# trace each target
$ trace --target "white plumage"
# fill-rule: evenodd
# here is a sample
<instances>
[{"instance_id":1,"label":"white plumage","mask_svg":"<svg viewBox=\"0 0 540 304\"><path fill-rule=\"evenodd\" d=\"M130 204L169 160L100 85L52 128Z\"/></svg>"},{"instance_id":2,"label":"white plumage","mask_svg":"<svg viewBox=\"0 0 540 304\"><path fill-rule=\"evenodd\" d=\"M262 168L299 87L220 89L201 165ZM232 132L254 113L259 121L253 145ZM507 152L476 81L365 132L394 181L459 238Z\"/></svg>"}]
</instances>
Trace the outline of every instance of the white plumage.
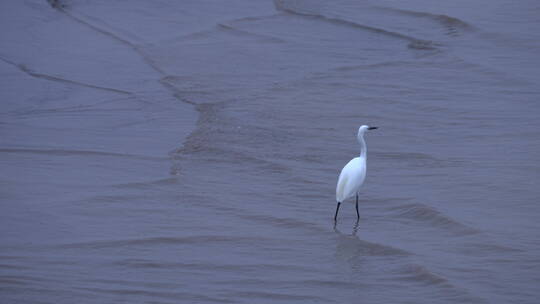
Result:
<instances>
[{"instance_id":1,"label":"white plumage","mask_svg":"<svg viewBox=\"0 0 540 304\"><path fill-rule=\"evenodd\" d=\"M338 182L336 189L336 202L342 202L347 199L352 197L357 193L365 178L366 172L366 159L364 158L356 157L349 161L345 167L343 168L339 177Z\"/></svg>"},{"instance_id":2,"label":"white plumage","mask_svg":"<svg viewBox=\"0 0 540 304\"><path fill-rule=\"evenodd\" d=\"M359 219L358 202L358 192L365 179L366 175L367 147L364 137L365 132L369 130L377 129L377 127L370 127L366 125L362 125L359 129L357 138L361 146L361 152L359 157L354 158L348 162L342 170L339 176L336 188L336 196L337 206L334 220L337 220L338 211L341 203L350 198L356 195L356 210L358 219Z\"/></svg>"}]
</instances>

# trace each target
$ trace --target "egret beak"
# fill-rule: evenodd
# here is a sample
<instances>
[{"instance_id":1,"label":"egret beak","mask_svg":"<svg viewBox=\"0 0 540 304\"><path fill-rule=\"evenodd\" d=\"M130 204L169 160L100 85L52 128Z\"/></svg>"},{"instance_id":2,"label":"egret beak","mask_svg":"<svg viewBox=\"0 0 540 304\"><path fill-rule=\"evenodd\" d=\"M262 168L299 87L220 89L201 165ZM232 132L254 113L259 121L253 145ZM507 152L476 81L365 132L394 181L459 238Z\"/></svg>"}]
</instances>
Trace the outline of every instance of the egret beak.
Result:
<instances>
[{"instance_id":1,"label":"egret beak","mask_svg":"<svg viewBox=\"0 0 540 304\"><path fill-rule=\"evenodd\" d=\"M371 130L378 129L378 127L369 127L368 130Z\"/></svg>"}]
</instances>

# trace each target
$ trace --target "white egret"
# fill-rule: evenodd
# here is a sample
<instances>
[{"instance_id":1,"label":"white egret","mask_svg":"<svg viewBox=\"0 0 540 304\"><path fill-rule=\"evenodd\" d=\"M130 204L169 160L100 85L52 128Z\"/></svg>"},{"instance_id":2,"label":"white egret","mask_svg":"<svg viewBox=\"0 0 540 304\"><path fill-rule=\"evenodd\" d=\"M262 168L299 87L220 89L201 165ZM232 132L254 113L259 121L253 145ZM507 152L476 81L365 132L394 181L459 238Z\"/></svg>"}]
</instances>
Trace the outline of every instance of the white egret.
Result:
<instances>
[{"instance_id":1,"label":"white egret","mask_svg":"<svg viewBox=\"0 0 540 304\"><path fill-rule=\"evenodd\" d=\"M334 218L336 222L338 213L341 203L356 194L356 207L357 219L359 219L358 202L358 193L360 188L364 181L366 173L367 146L364 137L365 132L369 130L377 129L377 127L370 127L366 125L361 125L358 131L357 139L361 146L361 152L359 157L354 158L347 163L340 173L336 189L336 196L337 206Z\"/></svg>"}]
</instances>

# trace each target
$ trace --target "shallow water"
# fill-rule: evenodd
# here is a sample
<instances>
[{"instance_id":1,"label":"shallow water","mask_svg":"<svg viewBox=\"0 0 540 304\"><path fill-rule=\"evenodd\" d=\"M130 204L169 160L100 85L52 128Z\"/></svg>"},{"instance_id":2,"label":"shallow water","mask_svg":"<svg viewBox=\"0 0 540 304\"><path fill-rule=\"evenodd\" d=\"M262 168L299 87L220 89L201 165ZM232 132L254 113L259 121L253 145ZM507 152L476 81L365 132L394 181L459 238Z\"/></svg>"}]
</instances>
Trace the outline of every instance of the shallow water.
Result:
<instances>
[{"instance_id":1,"label":"shallow water","mask_svg":"<svg viewBox=\"0 0 540 304\"><path fill-rule=\"evenodd\" d=\"M540 31L540 5L535 1L454 1L446 3L426 1L226 1L110 1L72 0L54 8L46 1L2 2L0 63L2 107L0 115L0 209L0 294L6 303L149 303L351 303L355 302L412 303L535 303L540 295L536 286L540 279L538 182L540 141L538 113ZM335 185L340 168L360 151L355 136L359 124L380 126L368 135L368 176L361 193L359 224L352 204L344 204L334 228Z\"/></svg>"}]
</instances>

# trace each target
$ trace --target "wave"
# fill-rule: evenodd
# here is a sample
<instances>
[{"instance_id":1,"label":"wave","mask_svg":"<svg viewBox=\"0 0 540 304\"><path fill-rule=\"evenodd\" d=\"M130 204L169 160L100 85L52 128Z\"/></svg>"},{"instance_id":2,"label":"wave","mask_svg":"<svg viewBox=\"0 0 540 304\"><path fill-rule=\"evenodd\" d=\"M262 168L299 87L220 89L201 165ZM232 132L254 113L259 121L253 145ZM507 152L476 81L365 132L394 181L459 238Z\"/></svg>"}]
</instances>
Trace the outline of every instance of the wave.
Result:
<instances>
[{"instance_id":1,"label":"wave","mask_svg":"<svg viewBox=\"0 0 540 304\"><path fill-rule=\"evenodd\" d=\"M259 41L277 43L283 43L286 41L285 40L271 36L268 35L258 34L243 30L236 28L230 24L226 23L219 23L217 26L218 29L223 31L237 35L246 37L250 37L258 39ZM234 22L239 20L234 20L236 21L231 21Z\"/></svg>"},{"instance_id":2,"label":"wave","mask_svg":"<svg viewBox=\"0 0 540 304\"><path fill-rule=\"evenodd\" d=\"M133 182L117 184L111 186L120 189L149 189L154 186L161 186L172 185L178 183L178 182L177 178L173 177L169 177L171 178L164 178L142 182Z\"/></svg>"},{"instance_id":3,"label":"wave","mask_svg":"<svg viewBox=\"0 0 540 304\"><path fill-rule=\"evenodd\" d=\"M219 125L226 126L227 122L226 118L221 117L220 113L227 101L203 103L197 103L183 97L184 92L175 87L174 82L182 80L175 77L171 77L162 78L162 82L171 87L171 90L176 90L176 98L181 99L185 102L194 105L199 114L197 123L197 127L186 139L181 147L169 153L172 158L178 160L188 155L195 155L206 158L217 163L228 163L232 162L237 163L250 163L269 172L287 172L291 169L276 162L260 157L255 156L247 152L240 151L233 145L220 145L219 139L215 139L216 134L215 124L219 121ZM251 138L252 143L272 135L262 135L258 133ZM274 131L261 128L254 127L249 129L263 132L272 132ZM174 170L176 175L181 169L177 168ZM241 134L243 135L250 136L250 134Z\"/></svg>"},{"instance_id":4,"label":"wave","mask_svg":"<svg viewBox=\"0 0 540 304\"><path fill-rule=\"evenodd\" d=\"M29 268L26 266L20 265L4 264L0 264L0 269L7 269L20 270L24 270Z\"/></svg>"},{"instance_id":5,"label":"wave","mask_svg":"<svg viewBox=\"0 0 540 304\"><path fill-rule=\"evenodd\" d=\"M172 96L183 102L187 101L179 96L176 89L175 91L172 86L161 80L168 76L165 70L158 65L143 49L141 46L104 27L96 25L92 22L88 21L83 17L69 10L70 7L62 0L48 0L52 8L57 10L75 22L90 29L95 32L100 34L130 49L141 58L144 63L153 70L161 77L158 81L164 88L169 91ZM75 82L72 83L82 85L89 87L104 90L114 91L121 93L133 95L133 93L112 88L107 88ZM63 79L52 79L48 76L48 80L67 81ZM41 74L33 76L33 77L41 76ZM73 81L67 80L69 82ZM189 104L193 103L187 102Z\"/></svg>"},{"instance_id":6,"label":"wave","mask_svg":"<svg viewBox=\"0 0 540 304\"><path fill-rule=\"evenodd\" d=\"M522 253L523 250L502 245L496 244L491 244L476 242L472 243L468 243L456 249L462 254L470 256L482 257L484 258L491 255L499 255L501 254L506 255L511 254Z\"/></svg>"},{"instance_id":7,"label":"wave","mask_svg":"<svg viewBox=\"0 0 540 304\"><path fill-rule=\"evenodd\" d=\"M432 286L437 289L431 289L436 293L437 297L445 302L458 303L485 303L484 299L480 298L472 293L466 288L461 287L459 284L452 283L452 280L449 279L440 274L434 272L424 266L417 264L409 264L402 266L392 272L394 280L402 281L408 284L414 282L424 288L427 286Z\"/></svg>"},{"instance_id":8,"label":"wave","mask_svg":"<svg viewBox=\"0 0 540 304\"><path fill-rule=\"evenodd\" d=\"M454 234L461 235L466 235L479 233L476 229L470 227L444 215L435 209L426 205L418 203L413 203L391 208L392 210L396 211L395 217L401 219L407 219L428 224L429 226L446 230Z\"/></svg>"},{"instance_id":9,"label":"wave","mask_svg":"<svg viewBox=\"0 0 540 304\"><path fill-rule=\"evenodd\" d=\"M255 33L235 27L233 24L247 21L250 22L255 21L262 20L275 17L275 15L270 16L248 17L231 20L230 21L217 23L214 28L194 32L177 37L170 40L164 42L166 43L195 40L207 38L214 34L219 32L226 33L240 37L245 37L258 39L260 42L283 43L287 41L273 36Z\"/></svg>"},{"instance_id":10,"label":"wave","mask_svg":"<svg viewBox=\"0 0 540 304\"><path fill-rule=\"evenodd\" d=\"M139 297L145 297L163 299L168 299L176 301L179 299L190 301L197 303L203 302L208 303L234 303L233 301L221 298L213 297L201 294L182 291L174 291L152 290L137 288L116 288L80 287L74 287L79 290L89 291L95 293L102 293L109 294L117 296L136 295Z\"/></svg>"},{"instance_id":11,"label":"wave","mask_svg":"<svg viewBox=\"0 0 540 304\"><path fill-rule=\"evenodd\" d=\"M34 276L22 275L5 275L5 274L0 277L0 282L3 286L8 285L31 285L32 283L41 282L47 281L47 279Z\"/></svg>"},{"instance_id":12,"label":"wave","mask_svg":"<svg viewBox=\"0 0 540 304\"><path fill-rule=\"evenodd\" d=\"M255 222L257 225L262 223L279 228L302 229L313 232L320 233L325 233L329 231L323 226L314 223L300 220L296 218L288 218L272 216L268 215L256 214L243 214L241 213L236 215L242 219Z\"/></svg>"},{"instance_id":13,"label":"wave","mask_svg":"<svg viewBox=\"0 0 540 304\"><path fill-rule=\"evenodd\" d=\"M327 299L321 297L309 295L290 294L274 292L249 291L248 291L236 291L234 292L230 292L226 294L228 296L251 299L257 299L277 301L293 301L322 302L326 302Z\"/></svg>"},{"instance_id":14,"label":"wave","mask_svg":"<svg viewBox=\"0 0 540 304\"><path fill-rule=\"evenodd\" d=\"M54 247L65 249L93 249L116 248L135 246L158 245L156 244L167 245L196 245L209 244L213 245L221 243L230 243L243 244L251 246L266 241L274 241L279 242L280 240L275 239L258 237L236 236L203 235L202 235L196 235L198 236L175 237L155 237L132 239L106 240L100 240L85 242L72 243L55 245Z\"/></svg>"},{"instance_id":15,"label":"wave","mask_svg":"<svg viewBox=\"0 0 540 304\"><path fill-rule=\"evenodd\" d=\"M407 41L408 42L408 47L412 49L425 50L436 50L439 44L435 43L432 41L415 38L415 37L392 31L376 27L366 25L335 17L330 17L320 14L308 12L303 12L286 4L281 0L274 0L274 2L276 9L282 12L303 17L322 21L336 25L359 29Z\"/></svg>"},{"instance_id":16,"label":"wave","mask_svg":"<svg viewBox=\"0 0 540 304\"><path fill-rule=\"evenodd\" d=\"M225 22L218 23L217 28L241 36L250 37L258 39L262 41L280 43L286 42L285 40L273 36L255 33L248 31L239 29L233 26L233 24L245 22L254 22L269 19L273 19L279 16L274 14L275 15L262 16L246 17L232 20Z\"/></svg>"},{"instance_id":17,"label":"wave","mask_svg":"<svg viewBox=\"0 0 540 304\"><path fill-rule=\"evenodd\" d=\"M457 18L442 14L435 14L426 12L414 11L407 10L388 7L376 7L378 6L372 8L396 14L415 17L428 19L434 21L448 29L447 34L453 36L458 35L460 31L471 31L474 29L471 25L464 21Z\"/></svg>"},{"instance_id":18,"label":"wave","mask_svg":"<svg viewBox=\"0 0 540 304\"><path fill-rule=\"evenodd\" d=\"M83 17L79 16L68 9L68 8L64 3L59 5L52 5L53 9L54 8L75 22L80 24L112 40L125 46L133 51L140 56L143 61L152 69L162 76L166 75L165 71L155 64L153 60L146 54L142 50L139 46L130 40L126 39L110 30L100 26L88 21ZM64 2L62 1L54 1L57 2Z\"/></svg>"},{"instance_id":19,"label":"wave","mask_svg":"<svg viewBox=\"0 0 540 304\"><path fill-rule=\"evenodd\" d=\"M168 160L168 158L162 157L155 157L123 153L107 152L102 151L86 150L79 150L57 149L35 149L13 148L1 148L0 153L19 153L38 154L52 156L84 156L82 157L99 156L112 157L129 158L143 160L148 160L159 161Z\"/></svg>"},{"instance_id":20,"label":"wave","mask_svg":"<svg viewBox=\"0 0 540 304\"><path fill-rule=\"evenodd\" d=\"M133 93L128 91L109 87L105 87L73 80L51 75L36 72L24 64L16 63L12 61L2 57L0 57L0 60L17 68L22 72L34 78L42 79L62 83L75 85L93 89L101 90L116 93L127 95L133 95Z\"/></svg>"},{"instance_id":21,"label":"wave","mask_svg":"<svg viewBox=\"0 0 540 304\"><path fill-rule=\"evenodd\" d=\"M457 166L462 164L462 161L455 159L442 159L434 157L428 154L417 152L381 152L377 154L378 158L390 160L398 160L401 162L405 161L410 164L412 164L417 167L435 168L446 167L452 167Z\"/></svg>"},{"instance_id":22,"label":"wave","mask_svg":"<svg viewBox=\"0 0 540 304\"><path fill-rule=\"evenodd\" d=\"M446 284L450 287L453 287L449 283L447 279L430 271L425 267L420 265L414 264L410 264L412 265L407 265L396 271L399 280L410 281L415 281L424 284L429 285L442 284Z\"/></svg>"},{"instance_id":23,"label":"wave","mask_svg":"<svg viewBox=\"0 0 540 304\"><path fill-rule=\"evenodd\" d=\"M233 264L202 263L167 262L144 259L134 259L130 258L117 261L111 263L111 266L118 266L130 268L152 269L155 268L178 269L194 272L212 272L219 271L228 272L251 273L255 274L260 273L292 271L297 273L302 272L312 272L314 268L290 264L267 264L263 263L251 264Z\"/></svg>"}]
</instances>

